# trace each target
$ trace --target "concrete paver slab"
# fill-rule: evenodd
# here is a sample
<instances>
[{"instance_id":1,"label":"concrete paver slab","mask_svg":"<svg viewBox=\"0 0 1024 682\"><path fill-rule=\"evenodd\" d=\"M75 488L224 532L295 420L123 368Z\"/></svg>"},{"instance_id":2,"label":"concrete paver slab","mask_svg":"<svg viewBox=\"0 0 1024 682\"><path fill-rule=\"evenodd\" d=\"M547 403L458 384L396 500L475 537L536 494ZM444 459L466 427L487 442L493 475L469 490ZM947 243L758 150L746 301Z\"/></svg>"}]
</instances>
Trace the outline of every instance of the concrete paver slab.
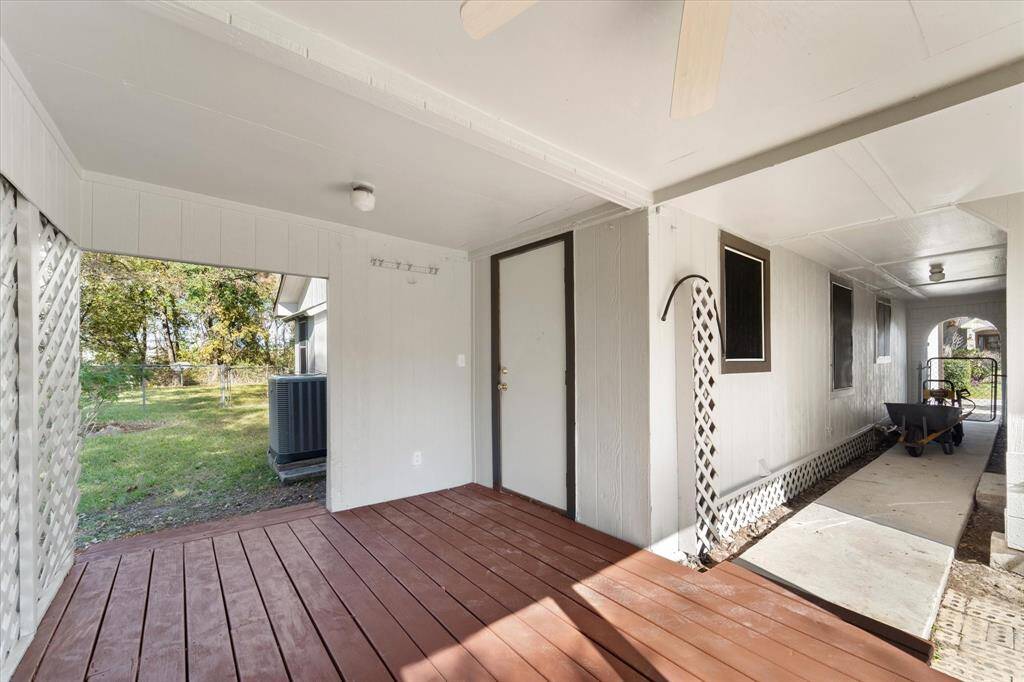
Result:
<instances>
[{"instance_id":1,"label":"concrete paver slab","mask_svg":"<svg viewBox=\"0 0 1024 682\"><path fill-rule=\"evenodd\" d=\"M738 562L842 606L927 640L943 594L954 551L973 508L975 489L984 470L997 429L995 424L967 423L964 443L954 455L944 455L936 445L919 458L908 457L902 446L895 446L790 518L743 554Z\"/></svg>"}]
</instances>

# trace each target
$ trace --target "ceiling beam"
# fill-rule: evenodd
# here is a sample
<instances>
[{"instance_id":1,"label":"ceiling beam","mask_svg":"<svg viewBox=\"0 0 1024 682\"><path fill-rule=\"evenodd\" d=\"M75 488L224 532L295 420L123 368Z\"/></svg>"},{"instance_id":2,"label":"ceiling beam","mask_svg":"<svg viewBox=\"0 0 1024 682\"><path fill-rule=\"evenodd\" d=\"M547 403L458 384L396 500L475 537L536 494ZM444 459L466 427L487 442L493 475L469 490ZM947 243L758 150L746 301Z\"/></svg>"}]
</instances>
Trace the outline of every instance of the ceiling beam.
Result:
<instances>
[{"instance_id":1,"label":"ceiling beam","mask_svg":"<svg viewBox=\"0 0 1024 682\"><path fill-rule=\"evenodd\" d=\"M653 195L649 189L566 150L501 118L458 99L429 84L310 28L300 25L253 2L198 2L194 0L158 0L151 2L134 1L135 5L266 61L462 141L555 178L608 201L630 209L652 205Z\"/></svg>"},{"instance_id":2,"label":"ceiling beam","mask_svg":"<svg viewBox=\"0 0 1024 682\"><path fill-rule=\"evenodd\" d=\"M831 147L1019 84L1024 82L1024 59L1020 59L952 84L880 109L724 166L656 190L654 196L655 203L661 203Z\"/></svg>"}]
</instances>

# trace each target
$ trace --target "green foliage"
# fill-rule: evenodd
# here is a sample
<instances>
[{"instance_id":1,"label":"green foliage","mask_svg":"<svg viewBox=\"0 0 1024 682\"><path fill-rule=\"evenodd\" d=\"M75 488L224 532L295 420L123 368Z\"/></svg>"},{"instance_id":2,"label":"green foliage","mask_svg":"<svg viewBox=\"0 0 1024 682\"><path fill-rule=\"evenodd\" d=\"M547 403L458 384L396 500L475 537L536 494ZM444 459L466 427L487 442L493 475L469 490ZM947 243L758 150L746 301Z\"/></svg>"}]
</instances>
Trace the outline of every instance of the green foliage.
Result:
<instances>
[{"instance_id":1,"label":"green foliage","mask_svg":"<svg viewBox=\"0 0 1024 682\"><path fill-rule=\"evenodd\" d=\"M956 390L964 388L969 388L970 361L966 360L945 360L943 363L943 372L944 378L952 382Z\"/></svg>"},{"instance_id":2,"label":"green foliage","mask_svg":"<svg viewBox=\"0 0 1024 682\"><path fill-rule=\"evenodd\" d=\"M120 367L100 367L88 365L83 365L80 370L81 397L80 395L81 425L83 433L89 432L95 423L99 413L104 405L116 401L121 392L133 384L133 378L129 371Z\"/></svg>"},{"instance_id":3,"label":"green foliage","mask_svg":"<svg viewBox=\"0 0 1024 682\"><path fill-rule=\"evenodd\" d=\"M274 319L272 305L279 276L265 273L168 262L104 254L87 253L82 256L81 341L83 354L89 361L102 364L129 364L190 362L207 364L260 365L273 364L286 347L281 325Z\"/></svg>"}]
</instances>

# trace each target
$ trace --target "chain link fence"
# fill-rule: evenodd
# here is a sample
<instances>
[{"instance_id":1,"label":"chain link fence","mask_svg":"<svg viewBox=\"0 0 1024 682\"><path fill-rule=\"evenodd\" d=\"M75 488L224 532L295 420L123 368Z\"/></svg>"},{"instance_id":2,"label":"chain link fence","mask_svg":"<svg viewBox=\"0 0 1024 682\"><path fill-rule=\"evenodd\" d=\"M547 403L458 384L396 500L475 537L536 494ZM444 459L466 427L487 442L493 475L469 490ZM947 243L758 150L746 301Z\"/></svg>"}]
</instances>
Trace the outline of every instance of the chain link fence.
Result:
<instances>
[{"instance_id":1,"label":"chain link fence","mask_svg":"<svg viewBox=\"0 0 1024 682\"><path fill-rule=\"evenodd\" d=\"M108 391L115 393L120 400L132 400L137 398L143 406L147 404L147 391L155 387L220 387L220 405L230 405L232 385L262 385L266 387L269 377L274 374L291 374L294 368L288 366L250 365L241 366L219 365L197 365L181 363L169 365L109 365L87 364L82 366L83 381L87 376L90 382L98 382L108 386Z\"/></svg>"}]
</instances>

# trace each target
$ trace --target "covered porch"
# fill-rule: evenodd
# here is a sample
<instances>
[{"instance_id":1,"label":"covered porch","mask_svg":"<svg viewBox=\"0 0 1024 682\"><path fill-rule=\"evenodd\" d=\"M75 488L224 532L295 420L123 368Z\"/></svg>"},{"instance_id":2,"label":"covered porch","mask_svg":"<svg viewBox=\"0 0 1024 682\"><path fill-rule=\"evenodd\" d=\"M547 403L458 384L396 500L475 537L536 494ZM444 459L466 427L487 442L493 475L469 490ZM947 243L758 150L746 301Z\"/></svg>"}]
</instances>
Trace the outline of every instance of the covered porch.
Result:
<instances>
[{"instance_id":1,"label":"covered porch","mask_svg":"<svg viewBox=\"0 0 1024 682\"><path fill-rule=\"evenodd\" d=\"M129 679L359 679L827 679L831 680L946 679L919 660L729 562L702 574L569 520L538 505L475 484L332 514L307 505L97 545L79 554L14 676L14 680Z\"/></svg>"}]
</instances>

